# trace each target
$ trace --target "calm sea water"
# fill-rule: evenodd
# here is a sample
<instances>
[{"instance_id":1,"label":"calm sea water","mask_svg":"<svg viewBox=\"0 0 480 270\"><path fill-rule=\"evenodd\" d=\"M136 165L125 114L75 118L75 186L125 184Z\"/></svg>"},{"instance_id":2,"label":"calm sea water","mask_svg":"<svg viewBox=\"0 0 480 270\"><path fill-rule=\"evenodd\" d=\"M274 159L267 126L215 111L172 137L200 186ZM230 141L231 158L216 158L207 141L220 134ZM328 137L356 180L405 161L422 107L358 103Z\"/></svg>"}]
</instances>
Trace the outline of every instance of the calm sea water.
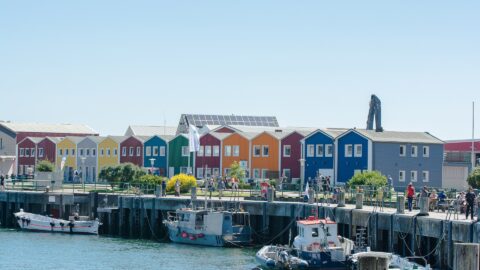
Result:
<instances>
[{"instance_id":1,"label":"calm sea water","mask_svg":"<svg viewBox=\"0 0 480 270\"><path fill-rule=\"evenodd\" d=\"M130 270L143 269L203 269L207 270L220 269L251 269L256 266L254 256L257 249L216 248L182 245L171 243L161 243L144 240L130 240L97 236L39 233L0 229L0 269L4 270L9 269L112 269L126 269Z\"/></svg>"}]
</instances>

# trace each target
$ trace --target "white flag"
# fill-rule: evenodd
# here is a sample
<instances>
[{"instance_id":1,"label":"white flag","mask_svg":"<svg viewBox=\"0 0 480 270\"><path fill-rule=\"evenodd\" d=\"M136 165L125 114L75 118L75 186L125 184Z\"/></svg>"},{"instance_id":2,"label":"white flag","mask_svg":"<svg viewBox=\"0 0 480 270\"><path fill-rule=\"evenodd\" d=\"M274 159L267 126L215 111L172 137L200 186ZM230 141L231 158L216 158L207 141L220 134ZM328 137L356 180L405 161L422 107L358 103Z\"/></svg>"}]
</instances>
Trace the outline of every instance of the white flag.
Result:
<instances>
[{"instance_id":1,"label":"white flag","mask_svg":"<svg viewBox=\"0 0 480 270\"><path fill-rule=\"evenodd\" d=\"M190 152L195 152L199 151L200 147L200 140L199 142L200 136L198 130L194 125L189 125L189 148Z\"/></svg>"},{"instance_id":2,"label":"white flag","mask_svg":"<svg viewBox=\"0 0 480 270\"><path fill-rule=\"evenodd\" d=\"M309 184L307 180L305 188L305 197L306 195L308 199L309 197L308 191L309 189Z\"/></svg>"},{"instance_id":3,"label":"white flag","mask_svg":"<svg viewBox=\"0 0 480 270\"><path fill-rule=\"evenodd\" d=\"M62 158L60 166L60 170L63 170L64 167L66 162L66 157L65 156L63 157Z\"/></svg>"}]
</instances>

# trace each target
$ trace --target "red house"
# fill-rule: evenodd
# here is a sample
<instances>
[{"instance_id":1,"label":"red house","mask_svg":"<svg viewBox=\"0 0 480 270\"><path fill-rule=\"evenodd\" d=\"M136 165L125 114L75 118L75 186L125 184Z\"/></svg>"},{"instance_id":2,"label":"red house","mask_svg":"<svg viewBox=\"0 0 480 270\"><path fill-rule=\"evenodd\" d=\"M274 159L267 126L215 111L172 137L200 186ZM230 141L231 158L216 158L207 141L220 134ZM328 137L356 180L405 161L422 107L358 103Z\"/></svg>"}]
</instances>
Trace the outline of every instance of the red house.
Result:
<instances>
[{"instance_id":1,"label":"red house","mask_svg":"<svg viewBox=\"0 0 480 270\"><path fill-rule=\"evenodd\" d=\"M37 144L37 161L43 160L47 160L55 164L56 160L56 152L57 154L56 147L57 143L61 140L61 138L55 137L47 137L43 139Z\"/></svg>"},{"instance_id":2,"label":"red house","mask_svg":"<svg viewBox=\"0 0 480 270\"><path fill-rule=\"evenodd\" d=\"M17 152L18 160L18 175L32 175L35 171L35 166L37 162L37 145L43 138L31 137L27 137L18 143L17 148L18 154Z\"/></svg>"},{"instance_id":3,"label":"red house","mask_svg":"<svg viewBox=\"0 0 480 270\"><path fill-rule=\"evenodd\" d=\"M301 148L302 150L301 140L312 131L310 130L298 130L292 132L285 136L281 140L281 147L280 151L281 161L281 176L287 177L289 181L293 178L300 178L301 170L300 162L301 156Z\"/></svg>"},{"instance_id":4,"label":"red house","mask_svg":"<svg viewBox=\"0 0 480 270\"><path fill-rule=\"evenodd\" d=\"M143 167L143 152L144 142L149 138L142 136L131 136L126 139L120 143L120 163L132 163L140 167Z\"/></svg>"},{"instance_id":5,"label":"red house","mask_svg":"<svg viewBox=\"0 0 480 270\"><path fill-rule=\"evenodd\" d=\"M200 138L200 150L197 152L195 160L195 173L196 177L200 179L209 177L214 176L221 176L221 158L222 142L223 138L227 137L231 133L220 133L212 132L202 135Z\"/></svg>"}]
</instances>

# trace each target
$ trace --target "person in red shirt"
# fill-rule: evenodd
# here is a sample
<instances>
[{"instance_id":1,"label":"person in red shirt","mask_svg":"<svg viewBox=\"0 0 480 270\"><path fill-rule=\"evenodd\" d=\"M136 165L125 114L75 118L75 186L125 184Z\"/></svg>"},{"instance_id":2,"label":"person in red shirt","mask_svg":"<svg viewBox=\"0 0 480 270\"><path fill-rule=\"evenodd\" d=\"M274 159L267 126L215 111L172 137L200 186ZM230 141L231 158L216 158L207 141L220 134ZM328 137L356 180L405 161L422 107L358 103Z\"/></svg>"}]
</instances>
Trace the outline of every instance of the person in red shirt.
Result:
<instances>
[{"instance_id":1,"label":"person in red shirt","mask_svg":"<svg viewBox=\"0 0 480 270\"><path fill-rule=\"evenodd\" d=\"M415 189L411 182L410 182L407 188L407 192L408 208L410 212L412 211L412 207L413 199L415 195Z\"/></svg>"}]
</instances>

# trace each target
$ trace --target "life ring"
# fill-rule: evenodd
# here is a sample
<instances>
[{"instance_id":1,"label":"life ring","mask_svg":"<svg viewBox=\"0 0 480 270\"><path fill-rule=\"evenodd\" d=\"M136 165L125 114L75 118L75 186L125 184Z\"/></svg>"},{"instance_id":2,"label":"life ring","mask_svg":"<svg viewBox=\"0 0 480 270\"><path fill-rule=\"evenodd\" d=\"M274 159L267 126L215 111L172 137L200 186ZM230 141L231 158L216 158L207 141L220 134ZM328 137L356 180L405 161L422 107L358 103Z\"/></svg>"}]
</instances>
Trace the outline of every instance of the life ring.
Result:
<instances>
[{"instance_id":1,"label":"life ring","mask_svg":"<svg viewBox=\"0 0 480 270\"><path fill-rule=\"evenodd\" d=\"M182 238L187 238L188 236L189 235L185 232L181 232L183 233L181 234Z\"/></svg>"}]
</instances>

